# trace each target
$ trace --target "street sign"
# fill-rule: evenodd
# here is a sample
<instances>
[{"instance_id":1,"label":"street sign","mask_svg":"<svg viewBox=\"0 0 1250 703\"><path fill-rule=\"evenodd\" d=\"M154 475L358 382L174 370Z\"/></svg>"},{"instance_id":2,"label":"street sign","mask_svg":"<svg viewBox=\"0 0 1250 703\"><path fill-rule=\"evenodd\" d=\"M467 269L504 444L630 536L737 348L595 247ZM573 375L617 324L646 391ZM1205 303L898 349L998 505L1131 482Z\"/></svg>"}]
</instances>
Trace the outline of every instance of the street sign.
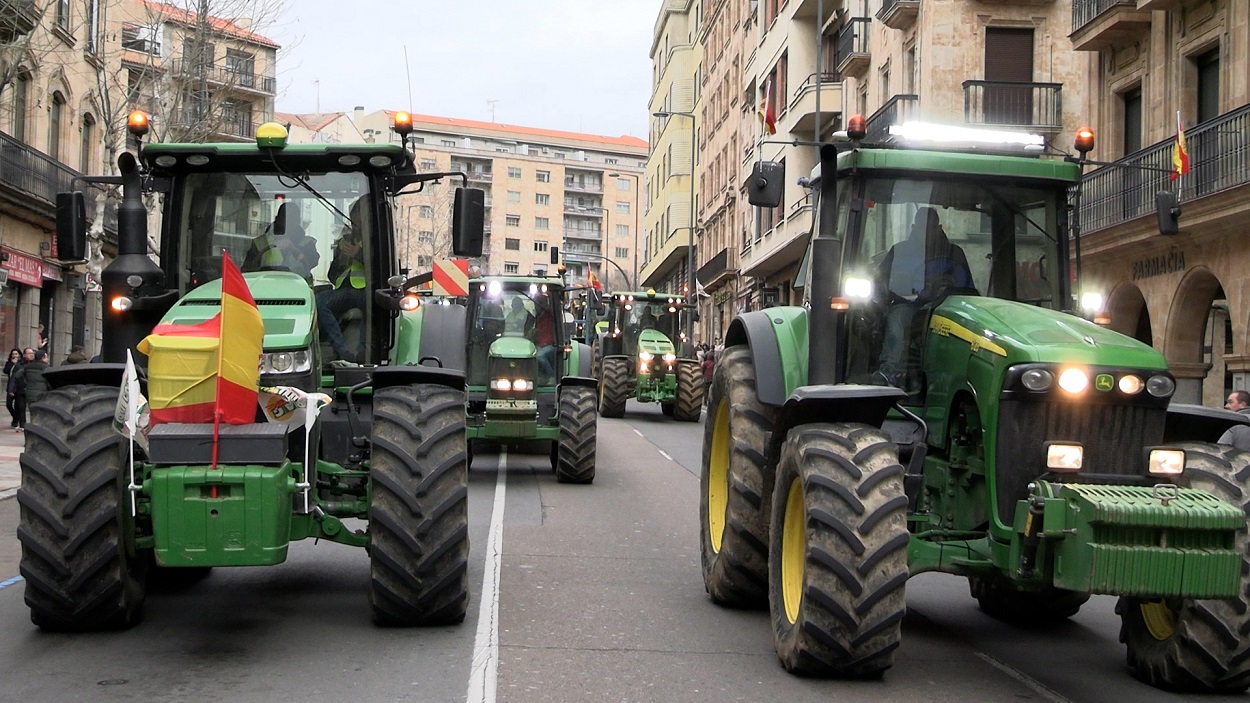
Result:
<instances>
[{"instance_id":1,"label":"street sign","mask_svg":"<svg viewBox=\"0 0 1250 703\"><path fill-rule=\"evenodd\" d=\"M445 296L468 296L468 259L445 259L435 261L433 267L432 287L434 295Z\"/></svg>"}]
</instances>

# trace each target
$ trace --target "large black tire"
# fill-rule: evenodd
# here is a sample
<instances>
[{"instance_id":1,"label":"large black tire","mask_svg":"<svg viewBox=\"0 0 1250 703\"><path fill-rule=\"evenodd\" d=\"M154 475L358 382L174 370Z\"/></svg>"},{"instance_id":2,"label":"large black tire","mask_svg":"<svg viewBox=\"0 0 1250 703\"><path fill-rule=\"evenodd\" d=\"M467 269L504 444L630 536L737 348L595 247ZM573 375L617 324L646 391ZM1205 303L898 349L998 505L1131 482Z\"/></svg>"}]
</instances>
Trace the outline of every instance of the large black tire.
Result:
<instances>
[{"instance_id":1,"label":"large black tire","mask_svg":"<svg viewBox=\"0 0 1250 703\"><path fill-rule=\"evenodd\" d=\"M666 417L673 417L675 402L661 402L661 408L662 414Z\"/></svg>"},{"instance_id":2,"label":"large black tire","mask_svg":"<svg viewBox=\"0 0 1250 703\"><path fill-rule=\"evenodd\" d=\"M675 420L690 422L698 422L702 411L704 387L702 372L701 368L697 361L692 359L678 359L677 364L677 395L672 415Z\"/></svg>"},{"instance_id":3,"label":"large black tire","mask_svg":"<svg viewBox=\"0 0 1250 703\"><path fill-rule=\"evenodd\" d=\"M768 517L774 477L765 468L766 450L778 409L761 404L757 396L755 371L749 349L743 345L726 349L714 375L704 436L700 492L700 521L701 561L705 588L714 602L731 607L764 608L767 604Z\"/></svg>"},{"instance_id":4,"label":"large black tire","mask_svg":"<svg viewBox=\"0 0 1250 703\"><path fill-rule=\"evenodd\" d=\"M611 418L620 418L624 416L626 404L632 387L629 372L629 362L627 358L613 357L602 359L602 374L599 380L599 415Z\"/></svg>"},{"instance_id":5,"label":"large black tire","mask_svg":"<svg viewBox=\"0 0 1250 703\"><path fill-rule=\"evenodd\" d=\"M469 550L467 497L468 483L464 392L440 385L419 384L386 388L375 391L371 437L370 580L369 597L375 622L381 625L410 626L462 623L469 603L467 564Z\"/></svg>"},{"instance_id":6,"label":"large black tire","mask_svg":"<svg viewBox=\"0 0 1250 703\"><path fill-rule=\"evenodd\" d=\"M49 631L85 631L129 628L140 620L145 596L148 554L136 554L126 546L130 522L126 445L112 427L119 388L87 385L56 389L33 405L25 433L25 452L20 456L21 485L16 495L21 514L17 534L21 547L20 573L26 581L25 598L34 624Z\"/></svg>"},{"instance_id":7,"label":"large black tire","mask_svg":"<svg viewBox=\"0 0 1250 703\"><path fill-rule=\"evenodd\" d=\"M905 584L909 575L907 559L909 536L906 525L907 500L903 487L904 468L898 463L897 446L880 429L856 423L803 425L790 430L779 460L771 517L769 594L776 652L784 667L793 674L858 678L877 677L893 664L893 655L901 640L901 623L906 611Z\"/></svg>"},{"instance_id":8,"label":"large black tire","mask_svg":"<svg viewBox=\"0 0 1250 703\"><path fill-rule=\"evenodd\" d=\"M1120 598L1115 609L1121 617L1120 640L1127 645L1127 662L1138 678L1157 687L1188 692L1241 692L1250 687L1250 575L1250 538L1244 529L1237 533L1235 545L1242 556L1241 578L1237 598L1222 600L1170 599L1166 601ZM1212 493L1250 515L1250 454L1228 446L1199 443L1180 444L1186 451L1186 468L1180 484Z\"/></svg>"},{"instance_id":9,"label":"large black tire","mask_svg":"<svg viewBox=\"0 0 1250 703\"><path fill-rule=\"evenodd\" d=\"M566 386L561 388L559 401L560 421L556 474L558 482L565 483L588 484L594 481L596 468L597 422L595 404L595 393L591 388L578 386Z\"/></svg>"},{"instance_id":10,"label":"large black tire","mask_svg":"<svg viewBox=\"0 0 1250 703\"><path fill-rule=\"evenodd\" d=\"M1090 598L1088 594L1050 587L1036 592L1015 591L996 584L972 581L971 587L981 610L992 617L1007 622L1020 625L1032 625L1056 623L1074 616Z\"/></svg>"}]
</instances>

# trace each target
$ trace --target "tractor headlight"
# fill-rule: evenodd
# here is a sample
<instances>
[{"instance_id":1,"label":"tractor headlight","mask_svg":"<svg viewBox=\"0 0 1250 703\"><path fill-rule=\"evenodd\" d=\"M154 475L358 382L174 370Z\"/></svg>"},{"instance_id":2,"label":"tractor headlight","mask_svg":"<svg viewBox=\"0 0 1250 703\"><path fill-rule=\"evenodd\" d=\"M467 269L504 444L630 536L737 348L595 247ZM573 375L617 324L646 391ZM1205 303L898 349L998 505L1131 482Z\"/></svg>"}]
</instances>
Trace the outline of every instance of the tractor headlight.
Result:
<instances>
[{"instance_id":1,"label":"tractor headlight","mask_svg":"<svg viewBox=\"0 0 1250 703\"><path fill-rule=\"evenodd\" d=\"M644 361L645 362L640 362L639 367L639 374L649 374L649 369L648 364Z\"/></svg>"},{"instance_id":2,"label":"tractor headlight","mask_svg":"<svg viewBox=\"0 0 1250 703\"><path fill-rule=\"evenodd\" d=\"M312 353L310 349L303 349L294 351L283 351L267 352L262 355L261 368L262 373L282 374L305 373L311 369Z\"/></svg>"},{"instance_id":3,"label":"tractor headlight","mask_svg":"<svg viewBox=\"0 0 1250 703\"><path fill-rule=\"evenodd\" d=\"M517 391L525 391L533 389L533 383L527 379L517 379L512 382L512 390Z\"/></svg>"},{"instance_id":4,"label":"tractor headlight","mask_svg":"<svg viewBox=\"0 0 1250 703\"><path fill-rule=\"evenodd\" d=\"M1048 370L1039 368L1026 370L1021 376L1021 382L1024 387L1030 391L1039 392L1048 390L1054 383L1054 374Z\"/></svg>"},{"instance_id":5,"label":"tractor headlight","mask_svg":"<svg viewBox=\"0 0 1250 703\"><path fill-rule=\"evenodd\" d=\"M1151 449L1149 453L1149 474L1173 476L1182 474L1185 467L1185 454L1183 450L1177 449Z\"/></svg>"},{"instance_id":6,"label":"tractor headlight","mask_svg":"<svg viewBox=\"0 0 1250 703\"><path fill-rule=\"evenodd\" d=\"M639 358L644 362L650 362L655 358L653 353L644 351L639 353Z\"/></svg>"},{"instance_id":7,"label":"tractor headlight","mask_svg":"<svg viewBox=\"0 0 1250 703\"><path fill-rule=\"evenodd\" d=\"M1046 447L1046 462L1047 468L1053 471L1078 471L1082 468L1083 460L1083 446L1077 443L1047 442Z\"/></svg>"},{"instance_id":8,"label":"tractor headlight","mask_svg":"<svg viewBox=\"0 0 1250 703\"><path fill-rule=\"evenodd\" d=\"M676 355L672 352L663 354L663 359L665 363L670 364L674 363L676 359Z\"/></svg>"},{"instance_id":9,"label":"tractor headlight","mask_svg":"<svg viewBox=\"0 0 1250 703\"><path fill-rule=\"evenodd\" d=\"M1141 378L1135 375L1130 374L1121 377L1118 383L1119 390L1127 395L1135 395L1143 390L1145 385Z\"/></svg>"},{"instance_id":10,"label":"tractor headlight","mask_svg":"<svg viewBox=\"0 0 1250 703\"><path fill-rule=\"evenodd\" d=\"M1065 391L1074 395L1082 393L1089 387L1089 379L1088 375L1084 370L1075 368L1069 368L1060 373L1058 381L1058 385Z\"/></svg>"},{"instance_id":11,"label":"tractor headlight","mask_svg":"<svg viewBox=\"0 0 1250 703\"><path fill-rule=\"evenodd\" d=\"M1175 383L1171 378L1165 375L1155 375L1148 379L1146 383L1146 389L1149 394L1153 396L1163 398L1171 396L1175 390Z\"/></svg>"},{"instance_id":12,"label":"tractor headlight","mask_svg":"<svg viewBox=\"0 0 1250 703\"><path fill-rule=\"evenodd\" d=\"M491 384L492 388L499 391L510 391L513 387L512 381L508 379L500 378L492 380Z\"/></svg>"}]
</instances>

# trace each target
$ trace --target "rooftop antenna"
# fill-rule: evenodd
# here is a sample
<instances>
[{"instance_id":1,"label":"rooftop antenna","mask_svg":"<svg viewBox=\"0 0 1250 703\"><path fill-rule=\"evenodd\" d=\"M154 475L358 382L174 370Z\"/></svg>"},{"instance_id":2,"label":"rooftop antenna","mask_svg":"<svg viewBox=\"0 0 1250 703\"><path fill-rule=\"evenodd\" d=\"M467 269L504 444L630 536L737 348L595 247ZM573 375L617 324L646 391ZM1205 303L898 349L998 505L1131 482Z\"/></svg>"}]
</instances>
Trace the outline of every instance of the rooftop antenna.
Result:
<instances>
[{"instance_id":1,"label":"rooftop antenna","mask_svg":"<svg viewBox=\"0 0 1250 703\"><path fill-rule=\"evenodd\" d=\"M489 99L486 101L489 107L491 116L491 121L493 124L496 120L495 115L495 107L499 100Z\"/></svg>"},{"instance_id":2,"label":"rooftop antenna","mask_svg":"<svg viewBox=\"0 0 1250 703\"><path fill-rule=\"evenodd\" d=\"M405 68L407 77L407 83L409 103L409 112L412 112L413 106L410 69L406 44L403 48Z\"/></svg>"},{"instance_id":3,"label":"rooftop antenna","mask_svg":"<svg viewBox=\"0 0 1250 703\"><path fill-rule=\"evenodd\" d=\"M320 114L320 83L319 79L314 79L313 83L315 87L315 112Z\"/></svg>"}]
</instances>

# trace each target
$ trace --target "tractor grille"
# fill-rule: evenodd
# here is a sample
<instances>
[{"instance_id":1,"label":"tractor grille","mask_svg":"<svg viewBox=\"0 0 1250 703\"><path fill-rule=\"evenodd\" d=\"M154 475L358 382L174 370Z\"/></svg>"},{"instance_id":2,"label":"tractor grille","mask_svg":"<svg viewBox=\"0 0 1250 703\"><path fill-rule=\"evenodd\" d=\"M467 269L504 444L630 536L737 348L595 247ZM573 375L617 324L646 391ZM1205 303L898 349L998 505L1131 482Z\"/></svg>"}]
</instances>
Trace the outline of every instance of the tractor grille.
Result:
<instances>
[{"instance_id":1,"label":"tractor grille","mask_svg":"<svg viewBox=\"0 0 1250 703\"><path fill-rule=\"evenodd\" d=\"M1029 482L1046 473L1044 444L1049 441L1079 442L1084 448L1083 474L1136 476L1146 471L1146 459L1143 449L1162 443L1166 409L1128 405L1001 400L997 439L996 465L998 513L1001 520L1010 526L1016 500L1027 498ZM1067 482L1080 482L1080 474L1074 474Z\"/></svg>"}]
</instances>

